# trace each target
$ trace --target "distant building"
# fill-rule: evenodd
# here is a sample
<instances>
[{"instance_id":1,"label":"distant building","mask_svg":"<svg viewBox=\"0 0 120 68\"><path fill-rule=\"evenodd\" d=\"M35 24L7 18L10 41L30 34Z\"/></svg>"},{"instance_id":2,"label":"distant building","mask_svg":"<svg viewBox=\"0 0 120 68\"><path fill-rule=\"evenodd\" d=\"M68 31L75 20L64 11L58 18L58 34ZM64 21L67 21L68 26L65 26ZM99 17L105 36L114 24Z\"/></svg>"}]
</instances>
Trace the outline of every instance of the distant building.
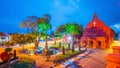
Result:
<instances>
[{"instance_id":1,"label":"distant building","mask_svg":"<svg viewBox=\"0 0 120 68\"><path fill-rule=\"evenodd\" d=\"M98 19L98 18L96 14L97 13L95 13L91 22L90 23L89 22L87 26L83 31L83 36L81 38L81 42L86 45L88 46L86 47L97 48L104 48L102 49L106 48L109 48L112 43L113 43L114 39L114 31L109 27L104 24L105 23Z\"/></svg>"},{"instance_id":2,"label":"distant building","mask_svg":"<svg viewBox=\"0 0 120 68\"><path fill-rule=\"evenodd\" d=\"M0 44L4 44L2 43L9 41L9 35L5 33L1 32L0 33Z\"/></svg>"}]
</instances>

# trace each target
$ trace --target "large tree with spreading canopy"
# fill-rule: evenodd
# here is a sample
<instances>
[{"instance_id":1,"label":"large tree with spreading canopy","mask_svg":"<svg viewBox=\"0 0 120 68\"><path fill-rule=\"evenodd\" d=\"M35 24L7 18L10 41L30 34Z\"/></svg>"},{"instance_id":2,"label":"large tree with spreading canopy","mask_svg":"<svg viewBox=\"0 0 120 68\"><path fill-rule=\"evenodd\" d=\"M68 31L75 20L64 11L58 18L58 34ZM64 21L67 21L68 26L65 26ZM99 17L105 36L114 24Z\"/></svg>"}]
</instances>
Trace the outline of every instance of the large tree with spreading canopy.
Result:
<instances>
[{"instance_id":1,"label":"large tree with spreading canopy","mask_svg":"<svg viewBox=\"0 0 120 68\"><path fill-rule=\"evenodd\" d=\"M56 33L57 35L62 36L64 34L68 35L72 35L73 37L80 34L81 33L83 28L81 27L83 26L76 23L66 23L68 24L61 25L57 28ZM77 40L77 37L76 38ZM75 38L74 37L74 39L75 39ZM64 40L64 39L63 38L63 40ZM66 41L67 43L67 40Z\"/></svg>"},{"instance_id":2,"label":"large tree with spreading canopy","mask_svg":"<svg viewBox=\"0 0 120 68\"><path fill-rule=\"evenodd\" d=\"M45 36L46 38L46 47L47 45L47 30L51 29L52 27L50 23L51 18L49 14L45 14L45 15L42 16L44 17L30 16L25 19L25 21L24 21L19 25L21 26L19 27L26 28L28 29L28 33L31 33L33 36L34 37L37 39L38 37L38 43L41 36Z\"/></svg>"},{"instance_id":3,"label":"large tree with spreading canopy","mask_svg":"<svg viewBox=\"0 0 120 68\"><path fill-rule=\"evenodd\" d=\"M83 28L81 27L83 26L76 23L66 23L68 24L60 25L56 30L56 34L60 34L59 35L62 33L69 34L73 34L77 35L81 33Z\"/></svg>"}]
</instances>

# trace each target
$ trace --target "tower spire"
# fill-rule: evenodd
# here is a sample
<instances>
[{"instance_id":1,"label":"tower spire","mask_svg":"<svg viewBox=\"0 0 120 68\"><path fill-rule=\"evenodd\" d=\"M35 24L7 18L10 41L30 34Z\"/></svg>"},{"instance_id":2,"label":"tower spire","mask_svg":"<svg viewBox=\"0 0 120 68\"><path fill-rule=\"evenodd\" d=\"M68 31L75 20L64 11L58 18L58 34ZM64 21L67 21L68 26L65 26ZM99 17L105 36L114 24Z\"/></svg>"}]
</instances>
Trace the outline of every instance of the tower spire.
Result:
<instances>
[{"instance_id":1,"label":"tower spire","mask_svg":"<svg viewBox=\"0 0 120 68\"><path fill-rule=\"evenodd\" d=\"M98 15L97 17L96 10L93 16L93 19L91 20L98 20Z\"/></svg>"}]
</instances>

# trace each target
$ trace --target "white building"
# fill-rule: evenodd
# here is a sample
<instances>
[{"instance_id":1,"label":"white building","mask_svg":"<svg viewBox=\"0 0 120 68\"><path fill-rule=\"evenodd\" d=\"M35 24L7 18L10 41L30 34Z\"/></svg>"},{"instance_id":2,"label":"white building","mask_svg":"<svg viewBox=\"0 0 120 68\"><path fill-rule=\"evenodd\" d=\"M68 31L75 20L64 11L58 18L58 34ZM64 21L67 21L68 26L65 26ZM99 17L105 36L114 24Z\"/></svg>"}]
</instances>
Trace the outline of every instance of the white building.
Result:
<instances>
[{"instance_id":1,"label":"white building","mask_svg":"<svg viewBox=\"0 0 120 68\"><path fill-rule=\"evenodd\" d=\"M9 41L9 35L2 32L0 32L0 44L1 44L5 42Z\"/></svg>"}]
</instances>

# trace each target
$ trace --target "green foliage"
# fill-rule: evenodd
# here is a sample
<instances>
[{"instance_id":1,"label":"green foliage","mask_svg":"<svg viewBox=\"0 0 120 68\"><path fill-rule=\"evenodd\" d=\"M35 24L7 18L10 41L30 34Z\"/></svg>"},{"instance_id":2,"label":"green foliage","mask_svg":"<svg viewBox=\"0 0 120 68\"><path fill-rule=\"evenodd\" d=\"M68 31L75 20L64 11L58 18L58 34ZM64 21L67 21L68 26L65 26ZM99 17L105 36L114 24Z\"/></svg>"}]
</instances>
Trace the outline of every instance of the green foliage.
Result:
<instances>
[{"instance_id":1,"label":"green foliage","mask_svg":"<svg viewBox=\"0 0 120 68\"><path fill-rule=\"evenodd\" d=\"M62 49L61 47L62 47L62 44L59 43L59 44L56 44L56 45L54 44L51 46L51 48ZM67 47L65 44L64 47L66 49ZM61 46L61 47L60 47Z\"/></svg>"},{"instance_id":2,"label":"green foliage","mask_svg":"<svg viewBox=\"0 0 120 68\"><path fill-rule=\"evenodd\" d=\"M39 18L38 21L37 25L38 23L37 27L38 25L38 32L42 33L46 35L46 31L50 29L51 28L51 24L50 23L46 21L47 20L43 18Z\"/></svg>"},{"instance_id":3,"label":"green foliage","mask_svg":"<svg viewBox=\"0 0 120 68\"><path fill-rule=\"evenodd\" d=\"M65 55L61 54L56 55L56 57L54 61L56 61L56 62L67 58L80 52L81 51L75 51L74 53L71 51L67 51L66 50Z\"/></svg>"},{"instance_id":4,"label":"green foliage","mask_svg":"<svg viewBox=\"0 0 120 68\"><path fill-rule=\"evenodd\" d=\"M65 25L60 25L57 29L55 33L57 35L61 34L59 33L64 33L65 31Z\"/></svg>"},{"instance_id":5,"label":"green foliage","mask_svg":"<svg viewBox=\"0 0 120 68\"><path fill-rule=\"evenodd\" d=\"M11 35L11 41L9 43L8 41L8 45L21 44L30 43L34 41L36 39L31 35L33 34L15 34Z\"/></svg>"},{"instance_id":6,"label":"green foliage","mask_svg":"<svg viewBox=\"0 0 120 68\"><path fill-rule=\"evenodd\" d=\"M83 29L81 25L79 25L76 23L66 23L68 24L61 25L57 28L56 33L58 35L62 34L60 33L73 34L80 34L82 30Z\"/></svg>"},{"instance_id":7,"label":"green foliage","mask_svg":"<svg viewBox=\"0 0 120 68\"><path fill-rule=\"evenodd\" d=\"M80 33L82 29L77 23L73 23L71 24L67 23L66 25L65 23L65 28L66 34L79 34Z\"/></svg>"},{"instance_id":8,"label":"green foliage","mask_svg":"<svg viewBox=\"0 0 120 68\"><path fill-rule=\"evenodd\" d=\"M46 40L46 36L44 35L43 35L39 38L43 38L41 39ZM50 38L49 34L48 36L47 34L47 39Z\"/></svg>"},{"instance_id":9,"label":"green foliage","mask_svg":"<svg viewBox=\"0 0 120 68\"><path fill-rule=\"evenodd\" d=\"M45 36L47 31L48 30L52 28L51 24L49 23L51 19L51 18L49 14L45 14L43 17L31 16L27 17L20 25L21 28L27 28L28 29L28 33L33 34L34 39L35 38L39 37L40 39L41 36Z\"/></svg>"},{"instance_id":10,"label":"green foliage","mask_svg":"<svg viewBox=\"0 0 120 68\"><path fill-rule=\"evenodd\" d=\"M54 61L59 61L69 57L71 56L67 54L64 55L62 54L57 54L59 55L56 55L56 57Z\"/></svg>"},{"instance_id":11,"label":"green foliage","mask_svg":"<svg viewBox=\"0 0 120 68\"><path fill-rule=\"evenodd\" d=\"M51 47L51 48L55 48L58 49L59 47L59 45L58 44L54 45L54 43Z\"/></svg>"}]
</instances>

